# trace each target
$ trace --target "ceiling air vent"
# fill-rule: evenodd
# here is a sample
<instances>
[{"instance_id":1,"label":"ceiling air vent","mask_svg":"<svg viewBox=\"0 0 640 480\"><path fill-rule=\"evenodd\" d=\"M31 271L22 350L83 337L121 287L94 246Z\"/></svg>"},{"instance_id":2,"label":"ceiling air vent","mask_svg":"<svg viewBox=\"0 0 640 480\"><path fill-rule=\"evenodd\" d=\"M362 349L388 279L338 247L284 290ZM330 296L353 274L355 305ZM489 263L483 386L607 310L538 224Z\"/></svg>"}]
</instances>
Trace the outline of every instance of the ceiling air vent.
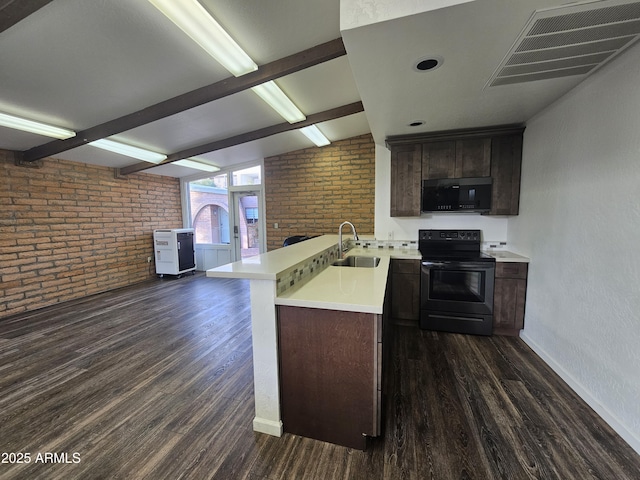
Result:
<instances>
[{"instance_id":1,"label":"ceiling air vent","mask_svg":"<svg viewBox=\"0 0 640 480\"><path fill-rule=\"evenodd\" d=\"M532 16L519 37L487 83L487 86L497 86L578 75L586 75L605 63L636 41L640 33L640 1L631 2L623 1L597 1L537 11Z\"/></svg>"}]
</instances>

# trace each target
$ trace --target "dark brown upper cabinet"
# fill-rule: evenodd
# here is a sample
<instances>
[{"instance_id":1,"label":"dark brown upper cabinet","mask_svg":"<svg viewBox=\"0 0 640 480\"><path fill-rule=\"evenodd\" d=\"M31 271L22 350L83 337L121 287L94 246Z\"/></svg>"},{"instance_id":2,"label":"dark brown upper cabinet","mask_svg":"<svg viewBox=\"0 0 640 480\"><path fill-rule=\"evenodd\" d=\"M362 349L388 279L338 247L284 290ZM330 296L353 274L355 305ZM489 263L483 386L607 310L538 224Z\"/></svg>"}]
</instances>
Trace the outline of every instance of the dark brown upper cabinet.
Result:
<instances>
[{"instance_id":1,"label":"dark brown upper cabinet","mask_svg":"<svg viewBox=\"0 0 640 480\"><path fill-rule=\"evenodd\" d=\"M517 215L519 211L519 205L522 151L522 134L495 136L491 140L491 174L493 182L492 193L492 206L490 214L495 215Z\"/></svg>"},{"instance_id":2,"label":"dark brown upper cabinet","mask_svg":"<svg viewBox=\"0 0 640 480\"><path fill-rule=\"evenodd\" d=\"M491 173L490 163L491 161L491 138L473 138L471 139L465 139L456 141L456 178L485 177L489 177Z\"/></svg>"},{"instance_id":3,"label":"dark brown upper cabinet","mask_svg":"<svg viewBox=\"0 0 640 480\"><path fill-rule=\"evenodd\" d=\"M429 142L422 144L422 179L488 177L491 173L491 138L472 138L453 141L443 141Z\"/></svg>"},{"instance_id":4,"label":"dark brown upper cabinet","mask_svg":"<svg viewBox=\"0 0 640 480\"><path fill-rule=\"evenodd\" d=\"M422 179L425 180L429 179L456 178L456 141L447 141L445 142L434 142L422 144Z\"/></svg>"},{"instance_id":5,"label":"dark brown upper cabinet","mask_svg":"<svg viewBox=\"0 0 640 480\"><path fill-rule=\"evenodd\" d=\"M422 180L448 178L491 177L493 182L493 193L491 215L517 215L519 206L520 174L522 151L522 135L525 128L518 125L476 129L471 129L388 137L386 142L391 151L391 216L420 216Z\"/></svg>"},{"instance_id":6,"label":"dark brown upper cabinet","mask_svg":"<svg viewBox=\"0 0 640 480\"><path fill-rule=\"evenodd\" d=\"M415 216L420 214L421 200L421 155L422 149L420 144L402 145L392 150L391 155L391 216Z\"/></svg>"}]
</instances>

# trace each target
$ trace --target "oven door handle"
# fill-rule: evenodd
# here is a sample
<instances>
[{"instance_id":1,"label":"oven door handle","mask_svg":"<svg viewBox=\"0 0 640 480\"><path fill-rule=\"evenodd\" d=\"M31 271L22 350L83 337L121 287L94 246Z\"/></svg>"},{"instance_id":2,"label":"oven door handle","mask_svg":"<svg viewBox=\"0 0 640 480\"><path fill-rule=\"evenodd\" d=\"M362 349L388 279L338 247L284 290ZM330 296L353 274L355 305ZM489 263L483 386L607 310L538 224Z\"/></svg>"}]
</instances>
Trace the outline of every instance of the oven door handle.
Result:
<instances>
[{"instance_id":1,"label":"oven door handle","mask_svg":"<svg viewBox=\"0 0 640 480\"><path fill-rule=\"evenodd\" d=\"M450 263L438 262L423 261L422 264L423 266L430 267L442 267L450 265L448 264Z\"/></svg>"}]
</instances>

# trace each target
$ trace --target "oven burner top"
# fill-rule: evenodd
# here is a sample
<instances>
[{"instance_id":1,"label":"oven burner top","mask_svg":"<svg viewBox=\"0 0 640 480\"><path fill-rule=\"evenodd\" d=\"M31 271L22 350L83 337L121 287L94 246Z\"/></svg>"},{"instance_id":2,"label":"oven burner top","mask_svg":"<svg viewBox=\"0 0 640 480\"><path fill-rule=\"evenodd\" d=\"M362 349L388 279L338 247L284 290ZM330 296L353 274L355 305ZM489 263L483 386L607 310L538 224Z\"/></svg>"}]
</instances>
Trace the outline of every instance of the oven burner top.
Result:
<instances>
[{"instance_id":1,"label":"oven burner top","mask_svg":"<svg viewBox=\"0 0 640 480\"><path fill-rule=\"evenodd\" d=\"M454 253L422 253L422 261L439 261L462 262L496 262L495 258L482 252L458 252Z\"/></svg>"},{"instance_id":2,"label":"oven burner top","mask_svg":"<svg viewBox=\"0 0 640 480\"><path fill-rule=\"evenodd\" d=\"M419 230L419 248L423 261L460 261L495 262L494 258L481 252L481 230Z\"/></svg>"}]
</instances>

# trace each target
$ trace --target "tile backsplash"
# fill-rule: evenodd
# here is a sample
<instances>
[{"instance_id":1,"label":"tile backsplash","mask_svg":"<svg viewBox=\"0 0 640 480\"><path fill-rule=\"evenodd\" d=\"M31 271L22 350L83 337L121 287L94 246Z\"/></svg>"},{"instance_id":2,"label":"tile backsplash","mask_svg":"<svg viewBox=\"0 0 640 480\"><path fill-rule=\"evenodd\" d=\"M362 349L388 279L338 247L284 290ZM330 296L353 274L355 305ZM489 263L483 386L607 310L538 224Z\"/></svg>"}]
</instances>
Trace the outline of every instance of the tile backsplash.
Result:
<instances>
[{"instance_id":1,"label":"tile backsplash","mask_svg":"<svg viewBox=\"0 0 640 480\"><path fill-rule=\"evenodd\" d=\"M507 242L501 241L483 241L481 244L481 249L485 251L496 250L506 250L507 244Z\"/></svg>"},{"instance_id":2,"label":"tile backsplash","mask_svg":"<svg viewBox=\"0 0 640 480\"><path fill-rule=\"evenodd\" d=\"M378 248L397 249L418 249L418 242L414 240L384 240L369 239L365 240L360 240L356 241L350 240L349 243L350 248L369 248L374 249Z\"/></svg>"},{"instance_id":3,"label":"tile backsplash","mask_svg":"<svg viewBox=\"0 0 640 480\"><path fill-rule=\"evenodd\" d=\"M321 272L334 261L339 258L339 254L337 244L306 260L295 265L285 270L278 275L276 279L276 294L280 295L287 290L291 288L306 282Z\"/></svg>"}]
</instances>

